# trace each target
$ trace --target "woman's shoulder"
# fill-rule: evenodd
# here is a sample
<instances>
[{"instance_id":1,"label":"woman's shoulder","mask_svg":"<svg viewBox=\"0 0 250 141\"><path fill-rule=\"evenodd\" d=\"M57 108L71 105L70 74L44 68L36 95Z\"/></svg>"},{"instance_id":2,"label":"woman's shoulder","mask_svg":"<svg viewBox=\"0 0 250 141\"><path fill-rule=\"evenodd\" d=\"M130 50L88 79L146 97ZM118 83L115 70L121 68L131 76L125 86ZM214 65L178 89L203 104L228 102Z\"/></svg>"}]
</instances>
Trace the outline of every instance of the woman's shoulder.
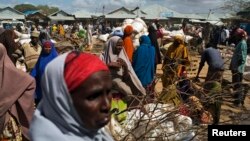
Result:
<instances>
[{"instance_id":1,"label":"woman's shoulder","mask_svg":"<svg viewBox=\"0 0 250 141\"><path fill-rule=\"evenodd\" d=\"M34 116L33 116L29 131L31 140L42 141L47 140L45 141L49 141L58 140L63 141L66 139L62 138L64 137L59 135L63 135L59 128L51 121L44 116L40 110L41 109L36 109L35 112ZM47 130L48 129L50 130Z\"/></svg>"}]
</instances>

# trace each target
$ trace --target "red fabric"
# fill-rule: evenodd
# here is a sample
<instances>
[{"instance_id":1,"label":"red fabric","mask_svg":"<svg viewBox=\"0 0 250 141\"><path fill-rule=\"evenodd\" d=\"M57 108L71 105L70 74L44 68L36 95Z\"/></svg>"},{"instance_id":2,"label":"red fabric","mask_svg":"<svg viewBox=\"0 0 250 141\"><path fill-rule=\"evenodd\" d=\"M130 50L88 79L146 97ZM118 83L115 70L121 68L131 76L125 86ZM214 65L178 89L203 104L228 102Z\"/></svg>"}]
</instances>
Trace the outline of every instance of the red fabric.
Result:
<instances>
[{"instance_id":1,"label":"red fabric","mask_svg":"<svg viewBox=\"0 0 250 141\"><path fill-rule=\"evenodd\" d=\"M66 62L66 64L64 72L64 76L69 92L71 92L76 88L85 80L91 75L96 72L104 70L104 71L108 71L108 67L96 56L91 54L85 53L81 53L77 54L73 52L69 54L68 55L65 62Z\"/></svg>"},{"instance_id":2,"label":"red fabric","mask_svg":"<svg viewBox=\"0 0 250 141\"><path fill-rule=\"evenodd\" d=\"M190 110L187 105L183 104L181 104L179 108L179 113L182 115L186 116L190 116Z\"/></svg>"},{"instance_id":3,"label":"red fabric","mask_svg":"<svg viewBox=\"0 0 250 141\"><path fill-rule=\"evenodd\" d=\"M44 48L50 48L51 46L51 42L49 41L47 41L43 43Z\"/></svg>"},{"instance_id":4,"label":"red fabric","mask_svg":"<svg viewBox=\"0 0 250 141\"><path fill-rule=\"evenodd\" d=\"M158 29L157 32L157 38L163 38L163 33L162 29Z\"/></svg>"},{"instance_id":5,"label":"red fabric","mask_svg":"<svg viewBox=\"0 0 250 141\"><path fill-rule=\"evenodd\" d=\"M245 37L247 35L245 31L243 29L239 28L238 28L235 33L235 35L241 37Z\"/></svg>"}]
</instances>

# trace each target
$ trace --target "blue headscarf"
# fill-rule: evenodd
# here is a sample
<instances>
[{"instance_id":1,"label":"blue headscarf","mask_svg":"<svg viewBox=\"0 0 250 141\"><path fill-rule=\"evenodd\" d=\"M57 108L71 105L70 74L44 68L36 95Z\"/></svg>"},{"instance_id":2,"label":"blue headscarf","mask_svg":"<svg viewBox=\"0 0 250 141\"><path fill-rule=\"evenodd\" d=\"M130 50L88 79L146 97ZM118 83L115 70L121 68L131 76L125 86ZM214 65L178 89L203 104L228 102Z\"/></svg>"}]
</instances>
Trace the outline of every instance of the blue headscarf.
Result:
<instances>
[{"instance_id":1,"label":"blue headscarf","mask_svg":"<svg viewBox=\"0 0 250 141\"><path fill-rule=\"evenodd\" d=\"M110 34L113 36L118 36L122 38L124 35L123 31L121 29L117 29Z\"/></svg>"},{"instance_id":2,"label":"blue headscarf","mask_svg":"<svg viewBox=\"0 0 250 141\"><path fill-rule=\"evenodd\" d=\"M36 88L36 92L35 99L39 101L41 100L42 96L42 90L40 85L41 78L44 72L46 65L52 60L58 56L58 54L55 48L53 43L50 41L45 41L44 43L43 41L42 51L35 66L32 70L31 72L31 76L33 76L35 78L37 87ZM44 45L49 43L51 46L51 50L49 54L44 51Z\"/></svg>"},{"instance_id":3,"label":"blue headscarf","mask_svg":"<svg viewBox=\"0 0 250 141\"><path fill-rule=\"evenodd\" d=\"M154 79L155 69L155 50L154 46L151 45L151 42L149 37L145 35L144 35L140 37L140 45L136 50L134 53L133 57L133 61L132 64L136 74L140 80L143 86L145 87L152 83L153 79Z\"/></svg>"}]
</instances>

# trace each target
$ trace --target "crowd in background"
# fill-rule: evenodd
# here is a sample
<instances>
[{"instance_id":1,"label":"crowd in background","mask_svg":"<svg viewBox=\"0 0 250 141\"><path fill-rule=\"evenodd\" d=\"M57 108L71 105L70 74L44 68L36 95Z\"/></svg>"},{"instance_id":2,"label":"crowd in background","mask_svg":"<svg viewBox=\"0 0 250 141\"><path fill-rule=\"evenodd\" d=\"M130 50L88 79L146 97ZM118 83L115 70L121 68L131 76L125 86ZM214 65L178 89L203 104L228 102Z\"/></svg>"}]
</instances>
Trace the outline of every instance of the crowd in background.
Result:
<instances>
[{"instance_id":1,"label":"crowd in background","mask_svg":"<svg viewBox=\"0 0 250 141\"><path fill-rule=\"evenodd\" d=\"M187 67L191 64L189 46L185 39L186 35L191 35L195 43L193 49L202 48L200 64L196 77L196 81L206 61L209 67L205 81L204 90L209 94L220 93L224 67L224 62L216 45L234 46L234 53L231 60L230 69L232 73L232 80L233 88L236 92L234 96L234 102L236 106L244 105L245 94L242 86L244 68L247 54L247 33L239 27L230 29L225 26L220 27L209 24L192 26L185 23L177 30L182 30L185 36L177 34L170 39L163 38L171 27L165 28L156 20L151 23L147 23L148 34L139 36L139 46L134 46L134 31L133 26L127 25L122 32L115 32L106 40L103 52L99 57L83 51L73 51L61 54L57 51L53 42L53 36L66 37L67 32L71 35L67 38L78 38L82 36L87 43L85 47L87 51L93 49L93 35L111 33L113 28L105 28L105 24L93 25L89 23L85 25L79 24L71 25L55 24L46 27L34 26L27 27L25 32L18 25L16 29L20 34L30 34L30 41L22 44L15 42L18 36L13 29L0 29L0 103L1 107L0 114L0 139L35 140L112 140L112 137L102 128L110 122L112 108L118 113L127 108L137 108L141 104L158 100L163 103L173 103L176 107L185 103L191 102L196 103L195 99L200 99L193 95L191 89L189 95L185 94L185 86L189 84L187 73ZM190 117L197 123L219 124L220 110L221 99L217 99L208 109L202 107L193 113L184 115ZM154 91L158 64L162 64L163 75L161 77L163 88L161 94L156 95ZM25 63L25 72L16 68L16 61ZM213 121L204 120L208 110L212 114ZM171 44L165 52L161 52L161 48L171 41ZM115 117L121 123L126 119L126 115ZM119 106L114 109L115 103L120 102ZM198 113L199 117L192 117Z\"/></svg>"}]
</instances>

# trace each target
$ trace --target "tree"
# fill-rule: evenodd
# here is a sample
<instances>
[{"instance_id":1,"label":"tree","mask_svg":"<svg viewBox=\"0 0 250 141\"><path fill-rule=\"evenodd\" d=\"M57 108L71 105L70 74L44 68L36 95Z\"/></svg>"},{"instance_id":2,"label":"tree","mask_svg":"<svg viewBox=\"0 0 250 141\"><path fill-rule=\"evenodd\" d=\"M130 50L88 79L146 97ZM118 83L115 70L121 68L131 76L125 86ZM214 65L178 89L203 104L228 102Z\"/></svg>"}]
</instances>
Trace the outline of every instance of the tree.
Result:
<instances>
[{"instance_id":1,"label":"tree","mask_svg":"<svg viewBox=\"0 0 250 141\"><path fill-rule=\"evenodd\" d=\"M46 15L49 15L57 11L59 11L59 8L55 7L50 7L47 5L38 5L37 8L42 11L40 12Z\"/></svg>"},{"instance_id":2,"label":"tree","mask_svg":"<svg viewBox=\"0 0 250 141\"><path fill-rule=\"evenodd\" d=\"M227 10L232 12L236 12L236 13L240 11L245 10L245 9L250 7L250 1L248 0L226 0L223 7L222 8L222 9Z\"/></svg>"},{"instance_id":3,"label":"tree","mask_svg":"<svg viewBox=\"0 0 250 141\"><path fill-rule=\"evenodd\" d=\"M29 4L22 4L14 6L14 10L15 9L21 12L24 12L28 10L38 10L37 7L33 6L35 5Z\"/></svg>"},{"instance_id":4,"label":"tree","mask_svg":"<svg viewBox=\"0 0 250 141\"><path fill-rule=\"evenodd\" d=\"M227 2L225 2L224 8L227 10L233 11L234 12L239 16L244 19L248 20L250 16L250 1L248 0L227 0Z\"/></svg>"},{"instance_id":5,"label":"tree","mask_svg":"<svg viewBox=\"0 0 250 141\"><path fill-rule=\"evenodd\" d=\"M14 6L14 10L15 9L21 12L24 12L28 10L39 10L42 14L47 15L49 15L57 11L59 11L59 8L55 7L50 7L47 5L41 5L35 6L31 4L22 4Z\"/></svg>"}]
</instances>

